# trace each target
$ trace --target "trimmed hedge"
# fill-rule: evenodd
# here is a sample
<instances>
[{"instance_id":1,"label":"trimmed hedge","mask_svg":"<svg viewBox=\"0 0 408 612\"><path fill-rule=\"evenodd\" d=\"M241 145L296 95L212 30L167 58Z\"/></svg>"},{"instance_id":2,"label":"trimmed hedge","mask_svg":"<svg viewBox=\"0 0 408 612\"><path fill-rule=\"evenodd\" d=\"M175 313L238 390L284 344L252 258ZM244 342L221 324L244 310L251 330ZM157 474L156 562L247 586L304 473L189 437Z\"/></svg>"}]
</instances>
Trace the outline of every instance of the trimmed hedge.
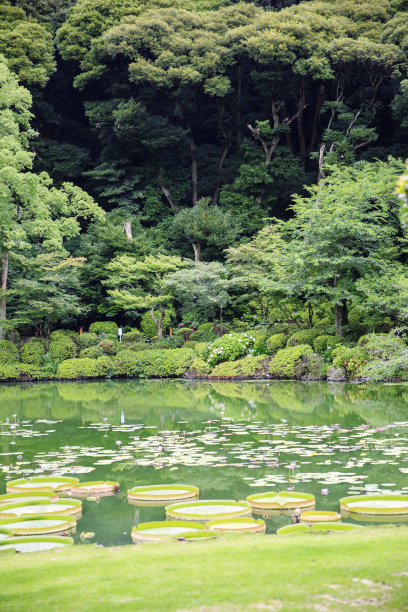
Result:
<instances>
[{"instance_id":1,"label":"trimmed hedge","mask_svg":"<svg viewBox=\"0 0 408 612\"><path fill-rule=\"evenodd\" d=\"M119 343L110 339L105 339L98 343L98 348L102 354L109 355L116 355L117 352L117 348Z\"/></svg>"},{"instance_id":2,"label":"trimmed hedge","mask_svg":"<svg viewBox=\"0 0 408 612\"><path fill-rule=\"evenodd\" d=\"M321 380L326 379L327 373L327 366L324 362L322 357L315 353L305 354L304 358L295 365L295 378L303 380Z\"/></svg>"},{"instance_id":3,"label":"trimmed hedge","mask_svg":"<svg viewBox=\"0 0 408 612\"><path fill-rule=\"evenodd\" d=\"M17 379L20 377L21 369L21 363L0 363L0 380L6 380Z\"/></svg>"},{"instance_id":4,"label":"trimmed hedge","mask_svg":"<svg viewBox=\"0 0 408 612\"><path fill-rule=\"evenodd\" d=\"M90 325L89 330L90 333L101 334L101 333L110 334L117 336L118 332L118 327L116 323L112 321L98 321L100 322L95 322Z\"/></svg>"},{"instance_id":5,"label":"trimmed hedge","mask_svg":"<svg viewBox=\"0 0 408 612\"><path fill-rule=\"evenodd\" d=\"M130 342L125 342L117 343L116 347L116 351L117 353L121 352L125 350L128 350L136 352L149 349L149 345L145 342L141 340L142 341Z\"/></svg>"},{"instance_id":6,"label":"trimmed hedge","mask_svg":"<svg viewBox=\"0 0 408 612\"><path fill-rule=\"evenodd\" d=\"M319 331L314 329L306 329L296 332L290 336L287 342L287 347L290 347L300 345L305 345L307 344L313 347L313 342L315 338L319 335Z\"/></svg>"},{"instance_id":7,"label":"trimmed hedge","mask_svg":"<svg viewBox=\"0 0 408 612\"><path fill-rule=\"evenodd\" d=\"M184 376L188 378L193 378L208 377L211 370L209 364L200 358L196 358L191 365L190 369L185 372Z\"/></svg>"},{"instance_id":8,"label":"trimmed hedge","mask_svg":"<svg viewBox=\"0 0 408 612\"><path fill-rule=\"evenodd\" d=\"M268 367L270 359L261 354L257 356L248 356L240 360L232 362L224 362L217 365L212 371L209 377L212 378L253 378L260 379L268 377L269 373Z\"/></svg>"},{"instance_id":9,"label":"trimmed hedge","mask_svg":"<svg viewBox=\"0 0 408 612\"><path fill-rule=\"evenodd\" d=\"M294 379L298 377L298 373L295 366L304 359L306 355L313 353L311 346L307 344L299 345L279 350L270 363L269 372L273 377L279 378Z\"/></svg>"},{"instance_id":10,"label":"trimmed hedge","mask_svg":"<svg viewBox=\"0 0 408 612\"><path fill-rule=\"evenodd\" d=\"M96 333L92 333L84 332L83 334L78 336L78 337L75 341L77 345L78 345L80 349L84 349L95 346L97 342L97 335Z\"/></svg>"},{"instance_id":11,"label":"trimmed hedge","mask_svg":"<svg viewBox=\"0 0 408 612\"><path fill-rule=\"evenodd\" d=\"M45 348L42 342L36 341L29 341L24 344L20 351L21 359L22 363L35 365L40 366L43 364L45 355Z\"/></svg>"},{"instance_id":12,"label":"trimmed hedge","mask_svg":"<svg viewBox=\"0 0 408 612\"><path fill-rule=\"evenodd\" d=\"M81 350L80 354L80 358L90 358L94 359L98 357L102 356L102 351L98 345L95 346L92 346L88 348Z\"/></svg>"},{"instance_id":13,"label":"trimmed hedge","mask_svg":"<svg viewBox=\"0 0 408 612\"><path fill-rule=\"evenodd\" d=\"M342 339L338 336L328 335L330 334L325 334L316 337L313 342L313 347L317 353L321 354L325 352L329 348L333 349L337 346L342 343Z\"/></svg>"},{"instance_id":14,"label":"trimmed hedge","mask_svg":"<svg viewBox=\"0 0 408 612\"><path fill-rule=\"evenodd\" d=\"M359 376L367 363L368 363L369 357L368 352L363 347L359 346L350 348L339 344L333 351L333 365L337 368L344 368L347 378L355 378Z\"/></svg>"},{"instance_id":15,"label":"trimmed hedge","mask_svg":"<svg viewBox=\"0 0 408 612\"><path fill-rule=\"evenodd\" d=\"M128 332L122 335L122 342L129 343L137 342L141 340L142 339L142 335L140 331L136 330L132 330L131 332Z\"/></svg>"},{"instance_id":16,"label":"trimmed hedge","mask_svg":"<svg viewBox=\"0 0 408 612\"><path fill-rule=\"evenodd\" d=\"M120 352L114 359L114 370L116 375L151 377L160 377L181 376L191 368L193 362L197 360L197 355L193 350L181 348L182 349L157 349L147 350L139 352L125 351Z\"/></svg>"},{"instance_id":17,"label":"trimmed hedge","mask_svg":"<svg viewBox=\"0 0 408 612\"><path fill-rule=\"evenodd\" d=\"M60 330L54 330L54 331L50 333L50 339L52 340L56 340L62 338L69 338L75 342L76 342L77 338L79 335L78 333L72 330L58 329Z\"/></svg>"},{"instance_id":18,"label":"trimmed hedge","mask_svg":"<svg viewBox=\"0 0 408 612\"><path fill-rule=\"evenodd\" d=\"M51 341L49 348L49 353L54 361L62 361L75 358L76 354L76 345L70 338L66 337L57 337L56 340Z\"/></svg>"},{"instance_id":19,"label":"trimmed hedge","mask_svg":"<svg viewBox=\"0 0 408 612\"><path fill-rule=\"evenodd\" d=\"M0 340L0 364L4 364L8 365L19 361L19 353L16 347L11 341L3 339L4 340Z\"/></svg>"},{"instance_id":20,"label":"trimmed hedge","mask_svg":"<svg viewBox=\"0 0 408 612\"><path fill-rule=\"evenodd\" d=\"M195 352L201 357L202 357L204 352L207 348L208 344L207 342L196 342L194 348ZM186 343L184 346L187 348Z\"/></svg>"},{"instance_id":21,"label":"trimmed hedge","mask_svg":"<svg viewBox=\"0 0 408 612\"><path fill-rule=\"evenodd\" d=\"M216 339L217 337L215 332L213 323L204 323L199 326L197 330L193 332L190 336L190 340L197 341L199 342L204 341L208 342Z\"/></svg>"},{"instance_id":22,"label":"trimmed hedge","mask_svg":"<svg viewBox=\"0 0 408 612\"><path fill-rule=\"evenodd\" d=\"M255 337L247 333L237 334L230 333L223 336L208 345L206 349L203 353L203 357L212 367L224 361L234 361L247 355L254 348Z\"/></svg>"},{"instance_id":23,"label":"trimmed hedge","mask_svg":"<svg viewBox=\"0 0 408 612\"><path fill-rule=\"evenodd\" d=\"M280 349L285 348L286 344L288 340L288 336L283 333L276 333L269 337L266 342L267 348L269 354L274 354Z\"/></svg>"},{"instance_id":24,"label":"trimmed hedge","mask_svg":"<svg viewBox=\"0 0 408 612\"><path fill-rule=\"evenodd\" d=\"M76 379L88 377L98 377L106 375L109 370L114 368L111 360L105 356L97 359L86 358L72 359L65 360L58 366L57 375L58 378L69 379Z\"/></svg>"}]
</instances>

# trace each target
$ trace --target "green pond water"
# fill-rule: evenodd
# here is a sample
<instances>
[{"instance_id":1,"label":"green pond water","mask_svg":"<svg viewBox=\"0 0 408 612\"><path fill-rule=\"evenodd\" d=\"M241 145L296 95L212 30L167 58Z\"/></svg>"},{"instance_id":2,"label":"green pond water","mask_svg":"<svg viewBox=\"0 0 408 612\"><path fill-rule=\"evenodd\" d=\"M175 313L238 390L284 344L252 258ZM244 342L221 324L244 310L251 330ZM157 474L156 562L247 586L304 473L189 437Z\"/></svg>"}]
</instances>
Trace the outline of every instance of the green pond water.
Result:
<instances>
[{"instance_id":1,"label":"green pond water","mask_svg":"<svg viewBox=\"0 0 408 612\"><path fill-rule=\"evenodd\" d=\"M137 485L182 483L199 486L201 499L245 499L247 495L265 491L294 490L315 494L316 509L339 511L339 497L367 493L408 493L408 385L375 384L367 385L285 382L104 381L97 382L0 385L0 494L6 492L6 481L20 477L51 474L77 476L82 480L119 480L121 493L95 501L83 501L83 516L78 523L75 543L81 543L80 532L96 532L92 541L105 546L131 543L130 531L139 522L163 520L166 514L163 507L137 507L127 503L127 490ZM267 531L271 533L290 522L290 516L267 517Z\"/></svg>"}]
</instances>

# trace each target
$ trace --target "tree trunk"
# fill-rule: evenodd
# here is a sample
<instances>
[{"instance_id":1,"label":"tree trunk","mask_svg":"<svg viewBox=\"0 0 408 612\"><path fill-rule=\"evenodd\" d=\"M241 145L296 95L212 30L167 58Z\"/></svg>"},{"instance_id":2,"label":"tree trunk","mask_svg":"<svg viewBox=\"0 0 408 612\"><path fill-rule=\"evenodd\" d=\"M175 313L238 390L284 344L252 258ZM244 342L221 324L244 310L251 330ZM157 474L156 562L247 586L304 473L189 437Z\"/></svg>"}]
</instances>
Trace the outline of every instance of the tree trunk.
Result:
<instances>
[{"instance_id":1,"label":"tree trunk","mask_svg":"<svg viewBox=\"0 0 408 612\"><path fill-rule=\"evenodd\" d=\"M164 316L164 306L160 305L158 308L161 314L160 318L157 320L155 319L154 314L155 307L153 306L151 310L151 317L157 327L158 339L162 339L163 332L162 327Z\"/></svg>"},{"instance_id":2,"label":"tree trunk","mask_svg":"<svg viewBox=\"0 0 408 612\"><path fill-rule=\"evenodd\" d=\"M310 302L308 302L308 316L309 328L313 328L313 308Z\"/></svg>"},{"instance_id":3,"label":"tree trunk","mask_svg":"<svg viewBox=\"0 0 408 612\"><path fill-rule=\"evenodd\" d=\"M192 244L194 251L194 256L195 262L200 262L201 260L201 244L196 243L192 243Z\"/></svg>"},{"instance_id":4,"label":"tree trunk","mask_svg":"<svg viewBox=\"0 0 408 612\"><path fill-rule=\"evenodd\" d=\"M239 63L238 67L237 98L237 103L236 126L236 134L237 148L239 149L241 145L242 140L241 127L241 119L242 97L242 71L241 66Z\"/></svg>"},{"instance_id":5,"label":"tree trunk","mask_svg":"<svg viewBox=\"0 0 408 612\"><path fill-rule=\"evenodd\" d=\"M320 83L317 97L314 115L312 125L312 131L309 146L309 150L313 150L315 146L316 141L320 126L321 111L325 100L326 94L326 89L324 84Z\"/></svg>"},{"instance_id":6,"label":"tree trunk","mask_svg":"<svg viewBox=\"0 0 408 612\"><path fill-rule=\"evenodd\" d=\"M341 304L336 304L336 324L337 334L342 337L343 327L344 325L348 325L349 321L348 320L348 312L347 303L344 299Z\"/></svg>"},{"instance_id":7,"label":"tree trunk","mask_svg":"<svg viewBox=\"0 0 408 612\"><path fill-rule=\"evenodd\" d=\"M123 230L128 241L132 241L133 236L132 235L132 229L131 222L129 221L125 221L123 226Z\"/></svg>"},{"instance_id":8,"label":"tree trunk","mask_svg":"<svg viewBox=\"0 0 408 612\"><path fill-rule=\"evenodd\" d=\"M5 330L6 312L7 302L6 295L8 276L8 272L9 252L7 248L3 247L1 254L1 284L0 288L1 292L0 307L0 339L3 339L5 336Z\"/></svg>"}]
</instances>

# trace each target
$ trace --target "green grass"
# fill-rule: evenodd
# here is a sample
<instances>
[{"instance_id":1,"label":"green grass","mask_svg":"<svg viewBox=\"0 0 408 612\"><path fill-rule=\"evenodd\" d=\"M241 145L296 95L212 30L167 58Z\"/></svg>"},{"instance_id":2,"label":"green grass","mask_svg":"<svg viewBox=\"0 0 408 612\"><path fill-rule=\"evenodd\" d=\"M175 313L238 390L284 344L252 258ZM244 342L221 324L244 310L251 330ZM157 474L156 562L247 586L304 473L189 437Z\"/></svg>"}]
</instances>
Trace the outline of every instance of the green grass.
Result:
<instances>
[{"instance_id":1,"label":"green grass","mask_svg":"<svg viewBox=\"0 0 408 612\"><path fill-rule=\"evenodd\" d=\"M228 536L218 540L190 543L174 542L112 548L99 548L89 545L36 554L1 553L0 558L0 611L96 611L103 610L162 611L208 611L227 612L241 610L323 611L358 610L406 610L408 601L408 529L404 527L370 529L336 535L256 536Z\"/></svg>"}]
</instances>

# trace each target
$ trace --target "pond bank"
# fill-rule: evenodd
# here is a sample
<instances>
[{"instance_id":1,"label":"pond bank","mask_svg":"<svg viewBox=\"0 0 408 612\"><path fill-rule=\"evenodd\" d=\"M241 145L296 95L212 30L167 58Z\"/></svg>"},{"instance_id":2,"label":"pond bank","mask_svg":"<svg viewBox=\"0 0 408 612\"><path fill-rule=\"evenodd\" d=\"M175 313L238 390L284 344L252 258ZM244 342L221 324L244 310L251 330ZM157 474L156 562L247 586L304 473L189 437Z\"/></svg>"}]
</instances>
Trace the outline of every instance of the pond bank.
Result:
<instances>
[{"instance_id":1,"label":"pond bank","mask_svg":"<svg viewBox=\"0 0 408 612\"><path fill-rule=\"evenodd\" d=\"M229 536L217 541L194 543L177 542L112 548L98 548L92 545L34 554L3 553L0 557L0 573L2 577L0 605L3 612L55 611L134 610L174 611L178 610L223 611L255 610L264 609L289 611L347 609L351 604L360 610L405 610L408 599L408 529L403 527L369 529L357 534L298 536Z\"/></svg>"}]
</instances>

